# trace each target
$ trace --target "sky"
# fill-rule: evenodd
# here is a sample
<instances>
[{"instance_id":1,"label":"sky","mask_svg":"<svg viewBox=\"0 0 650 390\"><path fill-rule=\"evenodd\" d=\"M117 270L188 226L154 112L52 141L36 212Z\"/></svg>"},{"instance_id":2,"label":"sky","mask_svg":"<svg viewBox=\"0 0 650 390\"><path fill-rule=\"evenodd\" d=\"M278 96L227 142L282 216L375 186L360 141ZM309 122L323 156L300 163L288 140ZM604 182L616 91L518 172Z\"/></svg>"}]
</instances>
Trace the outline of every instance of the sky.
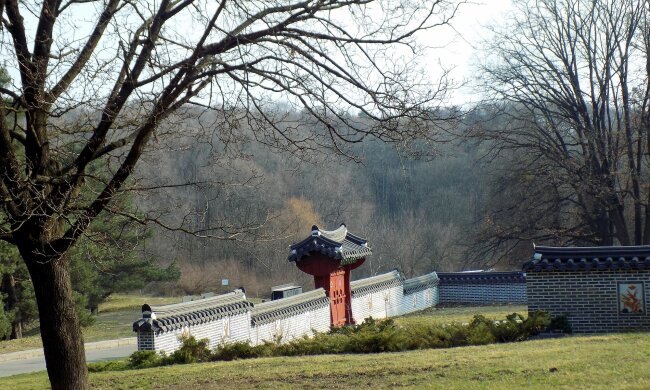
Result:
<instances>
[{"instance_id":1,"label":"sky","mask_svg":"<svg viewBox=\"0 0 650 390\"><path fill-rule=\"evenodd\" d=\"M510 0L477 0L479 1L461 5L456 16L452 21L452 28L434 29L420 36L422 44L441 47L428 50L427 57L427 62L434 65L428 67L430 77L433 83L439 77L440 73L436 71L438 62L446 68L453 68L451 74L454 81L458 83L467 82L468 85L452 93L451 102L457 104L472 102L477 98L476 91L469 85L475 76L475 68L473 67L480 55L480 40L489 36L486 26L503 20L505 16L513 7Z\"/></svg>"},{"instance_id":2,"label":"sky","mask_svg":"<svg viewBox=\"0 0 650 390\"><path fill-rule=\"evenodd\" d=\"M420 34L418 38L423 45L430 47L423 62L431 83L435 84L439 79L441 74L441 67L451 70L451 77L455 83L466 83L464 87L452 92L448 103L457 104L470 104L479 97L471 85L472 79L476 73L472 65L480 56L480 40L488 35L485 25L499 22L512 7L511 0L467 0L468 2L461 5L455 17L451 23L451 27L447 26L438 27ZM9 68L10 74L16 81L19 77L17 70ZM35 26L35 20L29 19L29 14L27 14L29 26ZM71 28L71 26L62 26L62 28Z\"/></svg>"}]
</instances>

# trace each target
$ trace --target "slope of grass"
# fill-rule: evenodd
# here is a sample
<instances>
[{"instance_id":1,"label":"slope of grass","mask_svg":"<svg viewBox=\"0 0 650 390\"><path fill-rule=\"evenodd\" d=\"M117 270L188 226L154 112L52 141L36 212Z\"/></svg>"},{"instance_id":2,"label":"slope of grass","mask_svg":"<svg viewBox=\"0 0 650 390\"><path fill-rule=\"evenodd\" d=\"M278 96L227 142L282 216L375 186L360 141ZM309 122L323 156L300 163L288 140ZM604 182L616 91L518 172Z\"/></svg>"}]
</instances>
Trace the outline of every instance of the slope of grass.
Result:
<instances>
[{"instance_id":1,"label":"slope of grass","mask_svg":"<svg viewBox=\"0 0 650 390\"><path fill-rule=\"evenodd\" d=\"M182 302L180 297L154 297L141 295L125 294L113 294L104 302L99 307L99 313L108 313L129 310L136 310L140 313L141 306L145 303L147 303L153 306L170 304Z\"/></svg>"},{"instance_id":2,"label":"slope of grass","mask_svg":"<svg viewBox=\"0 0 650 390\"><path fill-rule=\"evenodd\" d=\"M141 316L141 304L146 303L154 305L161 305L180 302L181 298L177 297L155 297L135 295L119 294L114 294L105 302L100 305L96 322L92 325L83 329L84 341L89 342L128 337L134 337L135 335L132 330L131 324ZM25 333L25 337L17 340L12 340L0 341L0 354L15 352L28 349L41 348L42 344L38 327L38 325Z\"/></svg>"},{"instance_id":3,"label":"slope of grass","mask_svg":"<svg viewBox=\"0 0 650 390\"><path fill-rule=\"evenodd\" d=\"M650 373L647 369L647 362L650 357L650 333L636 333L530 341L519 343L393 353L361 355L329 355L286 358L268 358L240 361L171 366L140 370L90 374L91 387L99 389L170 388L385 388L504 389L532 388L537 389L559 388L574 389L650 389ZM45 372L0 379L0 388L47 388L48 384Z\"/></svg>"},{"instance_id":4,"label":"slope of grass","mask_svg":"<svg viewBox=\"0 0 650 390\"><path fill-rule=\"evenodd\" d=\"M395 318L396 323L404 326L431 323L438 323L447 324L453 322L458 322L462 323L471 321L475 314L480 314L489 319L502 319L512 313L518 313L527 316L527 306L523 305L497 305L495 306L489 306L471 307L467 306L457 307L452 307L430 308L404 316Z\"/></svg>"}]
</instances>

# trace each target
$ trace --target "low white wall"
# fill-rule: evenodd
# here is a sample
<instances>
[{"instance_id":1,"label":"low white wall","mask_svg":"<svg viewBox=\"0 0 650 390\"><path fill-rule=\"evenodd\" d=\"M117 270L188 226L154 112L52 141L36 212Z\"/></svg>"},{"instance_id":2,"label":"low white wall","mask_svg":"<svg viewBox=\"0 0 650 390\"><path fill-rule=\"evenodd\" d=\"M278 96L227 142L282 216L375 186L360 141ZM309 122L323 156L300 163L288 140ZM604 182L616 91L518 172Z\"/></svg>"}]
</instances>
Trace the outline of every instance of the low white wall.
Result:
<instances>
[{"instance_id":1,"label":"low white wall","mask_svg":"<svg viewBox=\"0 0 650 390\"><path fill-rule=\"evenodd\" d=\"M377 291L375 291L361 295L353 295L352 300L352 312L355 323L359 324L369 317L376 319L380 319L400 315L400 303L403 299L402 286L393 286Z\"/></svg>"},{"instance_id":2,"label":"low white wall","mask_svg":"<svg viewBox=\"0 0 650 390\"><path fill-rule=\"evenodd\" d=\"M438 295L438 287L432 286L425 289L408 294L404 294L400 302L399 313L402 315L436 306L439 300Z\"/></svg>"},{"instance_id":3,"label":"low white wall","mask_svg":"<svg viewBox=\"0 0 650 390\"><path fill-rule=\"evenodd\" d=\"M188 325L178 329L171 331L154 334L153 350L160 352L171 353L179 348L182 344L182 336L192 336L199 340L204 339L208 339L208 348L214 348L220 344L231 342L245 341L249 341L250 316L250 312L238 315L228 316L206 323L195 325Z\"/></svg>"},{"instance_id":4,"label":"low white wall","mask_svg":"<svg viewBox=\"0 0 650 390\"><path fill-rule=\"evenodd\" d=\"M251 342L253 345L260 344L266 341L273 342L287 342L306 335L311 336L315 332L327 332L330 328L330 308L328 306L320 308L314 309L286 318L279 319L272 322L251 326Z\"/></svg>"},{"instance_id":5,"label":"low white wall","mask_svg":"<svg viewBox=\"0 0 650 390\"><path fill-rule=\"evenodd\" d=\"M192 325L192 321L188 321L188 325L169 331L153 333L153 344L151 340L151 331L138 332L138 349L143 350L152 349L159 352L171 353L182 345L181 336L190 335L198 339L209 339L209 348L214 348L220 344L234 342L249 342L254 345L266 342L286 342L306 336L311 336L315 332L327 332L330 328L330 307L322 289L319 293L314 291L287 298L287 303L301 301L295 305L289 305L286 310L282 308L284 302L264 303L249 309L243 313L227 316L200 324ZM386 274L354 282L364 286L351 296L352 312L355 323L359 324L369 317L379 319L401 315L435 306L439 300L437 287L429 285L414 289L405 295L403 281L397 271ZM371 279L380 281L375 286ZM262 312L275 314L265 316ZM311 298L320 293L320 297Z\"/></svg>"}]
</instances>

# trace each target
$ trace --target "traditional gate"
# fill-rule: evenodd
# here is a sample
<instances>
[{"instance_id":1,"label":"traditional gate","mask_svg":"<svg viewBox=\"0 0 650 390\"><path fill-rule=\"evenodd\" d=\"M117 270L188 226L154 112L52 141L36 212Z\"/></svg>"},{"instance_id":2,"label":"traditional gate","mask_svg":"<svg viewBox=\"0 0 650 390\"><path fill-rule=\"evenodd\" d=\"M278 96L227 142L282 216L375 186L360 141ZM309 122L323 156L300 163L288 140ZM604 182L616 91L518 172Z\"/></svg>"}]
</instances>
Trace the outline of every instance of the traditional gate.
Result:
<instances>
[{"instance_id":1,"label":"traditional gate","mask_svg":"<svg viewBox=\"0 0 650 390\"><path fill-rule=\"evenodd\" d=\"M314 276L315 288L324 288L329 296L331 304L331 324L337 326L354 323L351 308L351 297L350 280L351 270L360 266L371 253L366 240L348 232L346 227L343 223L338 229L331 231L323 231L314 225L310 236L302 241L291 246L291 253L288 259L294 262L302 271Z\"/></svg>"}]
</instances>

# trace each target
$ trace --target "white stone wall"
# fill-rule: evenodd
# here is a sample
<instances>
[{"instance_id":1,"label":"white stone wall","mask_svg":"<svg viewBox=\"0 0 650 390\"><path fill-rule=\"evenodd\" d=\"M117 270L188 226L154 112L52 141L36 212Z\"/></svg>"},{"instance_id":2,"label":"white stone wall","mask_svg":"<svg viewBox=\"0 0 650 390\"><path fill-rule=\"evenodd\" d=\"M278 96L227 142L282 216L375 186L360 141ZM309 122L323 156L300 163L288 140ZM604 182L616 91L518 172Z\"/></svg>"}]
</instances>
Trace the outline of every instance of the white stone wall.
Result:
<instances>
[{"instance_id":1,"label":"white stone wall","mask_svg":"<svg viewBox=\"0 0 650 390\"><path fill-rule=\"evenodd\" d=\"M224 332L224 336L222 339L222 343L235 342L243 342L250 341L251 334L250 330L251 326L251 315L250 311L238 316L229 317L229 325L230 327L227 336Z\"/></svg>"},{"instance_id":2,"label":"white stone wall","mask_svg":"<svg viewBox=\"0 0 650 390\"><path fill-rule=\"evenodd\" d=\"M329 305L316 309L312 308L285 318L280 318L272 322L256 325L252 324L250 311L240 314L226 317L203 324L186 326L172 331L159 333L153 336L153 351L171 353L181 346L181 336L186 335L194 336L198 340L205 338L209 339L209 348L214 348L223 343L238 342L249 342L254 345L269 341L287 342L306 335L311 336L314 331L321 332L327 332L330 328L330 307ZM352 297L352 311L355 322L359 324L369 317L379 319L401 315L437 305L439 299L437 287L431 287L405 296L402 284L378 290ZM151 337L142 331L138 343L139 349L151 349Z\"/></svg>"},{"instance_id":3,"label":"white stone wall","mask_svg":"<svg viewBox=\"0 0 650 390\"><path fill-rule=\"evenodd\" d=\"M416 292L412 294L404 294L402 285L387 288L383 290L373 292L358 296L353 296L352 301L352 310L355 323L360 324L367 318L371 317L375 319L379 319L403 315L412 312L425 309L434 306L438 303L438 296L437 287L430 287L424 290Z\"/></svg>"},{"instance_id":4,"label":"white stone wall","mask_svg":"<svg viewBox=\"0 0 650 390\"><path fill-rule=\"evenodd\" d=\"M275 342L275 341L286 342L305 336L311 336L314 331L321 332L327 332L330 328L330 306L314 309L286 318L275 320L277 321L252 326L251 331L251 343L255 345L260 344L266 341Z\"/></svg>"},{"instance_id":5,"label":"white stone wall","mask_svg":"<svg viewBox=\"0 0 650 390\"><path fill-rule=\"evenodd\" d=\"M183 336L194 336L197 340L208 339L208 344L209 348L213 348L222 343L240 341L246 341L249 339L250 317L250 313L244 313L238 315L225 317L220 319L205 323L196 325L189 325L172 331L159 333L154 336L154 350L158 352L163 352L170 353L178 349L182 344L181 340Z\"/></svg>"},{"instance_id":6,"label":"white stone wall","mask_svg":"<svg viewBox=\"0 0 650 390\"><path fill-rule=\"evenodd\" d=\"M399 291L395 291L402 288L399 285L398 288L390 288L365 294L360 296L352 296L352 312L355 323L360 324L367 318L371 317L375 319L381 319L386 318L389 311L392 312L392 303L399 299Z\"/></svg>"},{"instance_id":7,"label":"white stone wall","mask_svg":"<svg viewBox=\"0 0 650 390\"><path fill-rule=\"evenodd\" d=\"M432 286L423 290L414 292L409 294L404 294L400 302L399 313L402 315L435 306L438 304L438 291L437 287Z\"/></svg>"}]
</instances>

